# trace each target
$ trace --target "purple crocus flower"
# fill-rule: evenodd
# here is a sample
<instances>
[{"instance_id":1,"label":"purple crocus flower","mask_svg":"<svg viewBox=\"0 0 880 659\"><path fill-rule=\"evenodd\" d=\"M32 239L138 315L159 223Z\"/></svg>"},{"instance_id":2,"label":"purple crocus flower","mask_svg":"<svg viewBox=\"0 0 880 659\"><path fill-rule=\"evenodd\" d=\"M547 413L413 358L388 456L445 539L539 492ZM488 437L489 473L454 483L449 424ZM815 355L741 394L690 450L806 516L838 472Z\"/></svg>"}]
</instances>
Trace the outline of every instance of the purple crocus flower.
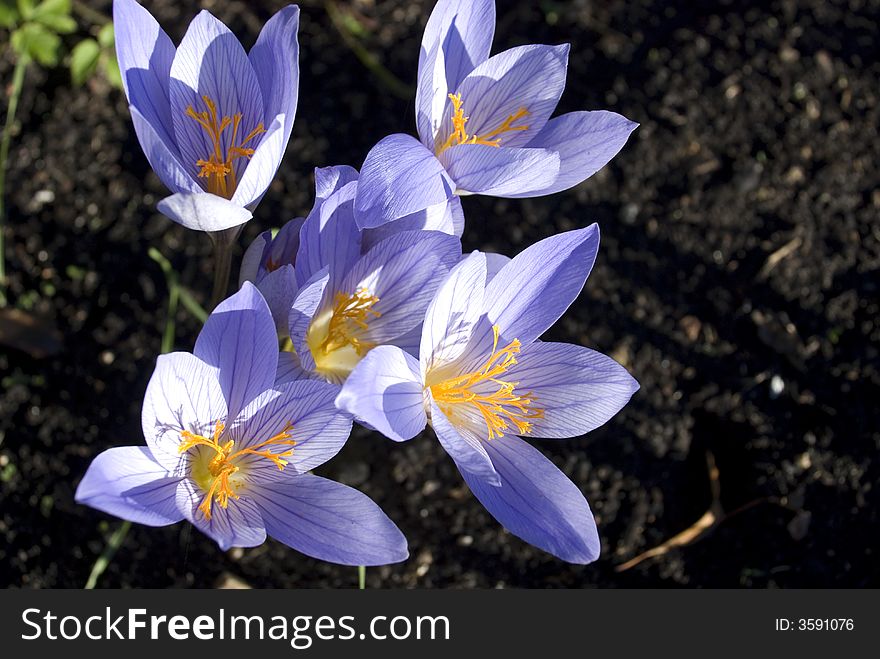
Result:
<instances>
[{"instance_id":1,"label":"purple crocus flower","mask_svg":"<svg viewBox=\"0 0 880 659\"><path fill-rule=\"evenodd\" d=\"M188 228L216 232L246 223L274 177L288 143L297 106L299 72L297 33L300 9L293 5L283 8L268 21L250 52L246 53L235 36L223 24L205 10L195 17L177 49L149 12L134 0L114 0L113 10L117 53L124 87L138 139L154 171L174 194L159 203L159 211Z\"/></svg>"},{"instance_id":2,"label":"purple crocus flower","mask_svg":"<svg viewBox=\"0 0 880 659\"><path fill-rule=\"evenodd\" d=\"M345 379L358 362L376 346L390 344L408 347L437 288L453 266L460 260L461 246L458 238L438 231L401 231L379 241L361 256L357 241L342 239L347 229L327 223L308 241L303 240L308 228L308 220L301 233L300 252L296 263L297 277L308 278L301 287L289 315L289 329L295 355L290 357L290 377L301 377L301 372L339 384ZM323 263L328 263L315 273L311 269Z\"/></svg>"},{"instance_id":3,"label":"purple crocus flower","mask_svg":"<svg viewBox=\"0 0 880 659\"><path fill-rule=\"evenodd\" d=\"M240 283L251 281L260 289L270 306L281 336L288 336L289 312L301 288L318 274L341 274L354 266L355 262L384 240L407 231L410 242L417 240L416 232L427 232L421 249L430 250L434 244L443 244L443 250L453 248L460 256L460 247L456 240L442 239L436 233L459 237L464 224L460 203L454 199L380 227L363 231L356 224L353 210L358 178L358 171L346 165L315 169L316 201L307 218L297 218L284 225L273 238L270 231L260 234L247 249L242 261ZM415 310L414 317L421 319L430 296L430 287L420 309ZM443 259L445 269L434 277L435 285L447 273L449 264ZM427 262L431 262L435 255L430 255Z\"/></svg>"},{"instance_id":4,"label":"purple crocus flower","mask_svg":"<svg viewBox=\"0 0 880 659\"><path fill-rule=\"evenodd\" d=\"M273 387L278 359L277 338L269 310L257 289L247 282L240 291L219 305L206 322L192 354L181 352L160 356L146 393L141 421L148 445L111 448L95 458L77 490L76 501L131 521L158 527L187 519L224 548L260 545L268 535L305 554L327 561L351 565L388 564L407 558L406 539L373 501L353 488L306 473L336 455L350 434L351 420L334 408L335 387L319 381L297 381Z\"/></svg>"},{"instance_id":5,"label":"purple crocus flower","mask_svg":"<svg viewBox=\"0 0 880 659\"><path fill-rule=\"evenodd\" d=\"M362 228L394 220L449 198L453 194L481 194L502 197L534 197L561 191L578 184L600 169L620 150L637 124L609 111L573 112L551 119L565 85L569 46L525 45L489 57L495 24L495 0L438 0L426 26L420 52L416 104L418 139L398 133L381 140L368 154L361 171L361 181L356 206Z\"/></svg>"},{"instance_id":6,"label":"purple crocus flower","mask_svg":"<svg viewBox=\"0 0 880 659\"><path fill-rule=\"evenodd\" d=\"M559 234L533 245L502 266L487 284L487 257L476 251L457 265L439 289L426 314L422 331L419 360L391 345L373 349L352 371L337 398L337 405L397 442L411 439L429 423L477 498L509 532L569 562L589 563L599 556L599 537L589 505L577 487L545 457L518 436L541 438L577 437L600 426L622 408L638 388L637 382L615 361L586 347L537 340L564 312L582 289L597 254L599 234L596 224L587 228Z\"/></svg>"}]
</instances>

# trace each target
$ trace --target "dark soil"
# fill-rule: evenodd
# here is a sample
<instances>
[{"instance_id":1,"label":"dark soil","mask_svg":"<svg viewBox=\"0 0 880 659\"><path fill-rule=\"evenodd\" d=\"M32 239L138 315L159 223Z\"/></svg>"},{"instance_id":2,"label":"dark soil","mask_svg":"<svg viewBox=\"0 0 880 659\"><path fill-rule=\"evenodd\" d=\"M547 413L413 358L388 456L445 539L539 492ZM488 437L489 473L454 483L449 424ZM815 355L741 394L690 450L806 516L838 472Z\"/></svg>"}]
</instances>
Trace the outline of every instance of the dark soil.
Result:
<instances>
[{"instance_id":1,"label":"dark soil","mask_svg":"<svg viewBox=\"0 0 880 659\"><path fill-rule=\"evenodd\" d=\"M361 430L322 472L356 486L378 501L409 537L412 558L403 564L368 571L368 587L502 587L670 586L783 587L880 585L876 547L880 434L878 337L880 90L877 0L696 3L575 0L571 2L500 2L496 50L528 42L573 43L568 85L559 111L608 107L642 123L615 161L577 189L548 198L518 201L467 198L465 246L513 253L550 234L598 221L603 233L599 259L584 293L552 332L552 338L586 344L616 357L640 380L641 390L613 421L585 438L537 444L586 492L596 514L604 546L601 560L587 567L566 565L505 533L472 497L438 443L426 435L399 446ZM158 245L202 301L211 292L208 239L175 226L152 210L165 191L138 148L123 95L98 78L74 90L63 68L47 74L30 69L11 158L6 258L12 304L51 317L64 338L61 354L43 359L0 347L0 585L80 588L118 521L72 502L74 489L92 457L110 446L141 443L140 407L165 322L166 284L146 250ZM346 49L319 1L303 2L301 98L293 136L282 169L241 242L310 208L313 166L360 164L371 145L390 132L414 132L412 102L395 97ZM255 587L352 587L356 570L312 561L272 541L259 548L225 553L186 524L160 529L135 526L100 583L117 587L211 586L230 574ZM414 83L421 30L432 3L426 0L340 2L356 8L369 31L365 43L397 77ZM717 461L722 507L730 514L709 536L620 573L614 567L690 527L711 504L707 454ZM206 1L249 47L262 24L281 3ZM143 0L176 40L201 3ZM199 324L182 309L178 315L177 348L190 350ZM11 79L10 54L3 52L0 79ZM94 1L93 7L109 14L109 2Z\"/></svg>"}]
</instances>

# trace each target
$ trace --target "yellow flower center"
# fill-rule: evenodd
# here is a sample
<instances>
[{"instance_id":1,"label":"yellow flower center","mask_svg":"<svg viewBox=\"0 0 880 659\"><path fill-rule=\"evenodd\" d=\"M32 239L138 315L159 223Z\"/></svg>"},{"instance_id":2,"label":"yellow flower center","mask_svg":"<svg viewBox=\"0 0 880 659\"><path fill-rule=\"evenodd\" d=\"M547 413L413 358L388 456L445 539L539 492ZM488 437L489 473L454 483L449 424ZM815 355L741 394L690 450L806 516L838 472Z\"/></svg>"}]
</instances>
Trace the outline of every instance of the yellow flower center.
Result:
<instances>
[{"instance_id":1,"label":"yellow flower center","mask_svg":"<svg viewBox=\"0 0 880 659\"><path fill-rule=\"evenodd\" d=\"M243 115L239 113L230 116L219 117L216 105L207 95L202 97L207 110L197 113L191 105L187 108L186 115L196 121L205 131L211 140L213 151L206 160L202 158L195 163L200 168L199 178L207 178L207 192L231 199L237 186L237 181L234 163L238 158L250 158L254 153L254 149L245 146L259 135L266 132L261 122L238 144L238 134ZM222 134L231 126L232 129L230 145L224 155L222 145Z\"/></svg>"},{"instance_id":2,"label":"yellow flower center","mask_svg":"<svg viewBox=\"0 0 880 659\"><path fill-rule=\"evenodd\" d=\"M223 423L217 421L213 434L210 438L185 430L181 432L181 443L178 449L180 454L196 447L206 447L208 451L197 451L192 455L191 466L191 478L206 494L199 508L207 520L211 520L211 506L214 501L225 509L228 505L229 498L239 499L237 491L244 485L245 475L242 470L242 465L235 463L242 457L252 455L271 460L281 471L289 462L283 458L291 456L296 442L290 438L293 424L288 422L280 433L267 440L250 447L236 450L234 439L220 445L220 439L225 427ZM288 446L292 448L276 453L269 447Z\"/></svg>"},{"instance_id":3,"label":"yellow flower center","mask_svg":"<svg viewBox=\"0 0 880 659\"><path fill-rule=\"evenodd\" d=\"M332 382L342 382L361 359L376 344L363 340L363 334L368 328L370 319L380 317L381 313L373 308L379 302L379 298L364 289L358 289L353 295L340 292L335 295L333 307L318 315L311 324L307 333L307 342L316 365L316 370Z\"/></svg>"},{"instance_id":4,"label":"yellow flower center","mask_svg":"<svg viewBox=\"0 0 880 659\"><path fill-rule=\"evenodd\" d=\"M460 93L456 95L448 94L454 109L452 118L453 130L445 142L436 149L436 156L440 155L448 149L461 144L477 144L495 147L501 147L501 135L511 132L517 132L527 130L529 125L512 125L516 122L524 118L530 114L527 109L521 108L511 115L496 128L482 135L467 135L466 124L469 118L464 116L463 100Z\"/></svg>"},{"instance_id":5,"label":"yellow flower center","mask_svg":"<svg viewBox=\"0 0 880 659\"><path fill-rule=\"evenodd\" d=\"M530 393L516 392L519 383L500 379L516 362L515 355L520 352L521 344L516 338L503 348L498 349L499 329L496 324L493 328L493 346L492 353L482 367L476 371L446 379L429 387L432 397L444 414L452 420L457 418L460 422L464 406L474 405L483 418L488 429L488 439L500 437L512 427L520 436L531 433L533 419L544 419L544 411L535 406L535 397ZM487 391L492 387L479 387L487 393L478 393L473 390L487 382L497 386L496 391Z\"/></svg>"}]
</instances>

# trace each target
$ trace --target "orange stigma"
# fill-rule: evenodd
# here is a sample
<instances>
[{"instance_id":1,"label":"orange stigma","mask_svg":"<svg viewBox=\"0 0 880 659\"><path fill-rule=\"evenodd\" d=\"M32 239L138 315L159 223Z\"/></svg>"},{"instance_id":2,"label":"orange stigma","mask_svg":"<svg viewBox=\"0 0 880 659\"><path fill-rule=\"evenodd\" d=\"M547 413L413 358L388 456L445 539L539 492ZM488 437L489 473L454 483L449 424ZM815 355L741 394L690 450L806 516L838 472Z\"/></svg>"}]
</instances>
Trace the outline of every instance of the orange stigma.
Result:
<instances>
[{"instance_id":1,"label":"orange stigma","mask_svg":"<svg viewBox=\"0 0 880 659\"><path fill-rule=\"evenodd\" d=\"M220 440L225 428L223 423L217 422L210 438L185 430L181 432L181 442L177 452L183 453L196 447L205 447L214 453L205 454L200 451L192 454L191 477L206 494L198 509L203 513L206 519L211 520L211 506L214 501L225 509L230 498L238 499L237 489L243 485L244 478L242 472L243 465L234 464L244 456L252 455L270 460L282 471L288 462L285 458L291 456L296 442L290 438L293 424L288 422L282 431L269 439L252 446L235 451L234 439L221 444ZM271 451L271 446L288 446L292 448L276 453Z\"/></svg>"},{"instance_id":2,"label":"orange stigma","mask_svg":"<svg viewBox=\"0 0 880 659\"><path fill-rule=\"evenodd\" d=\"M483 417L488 430L488 440L500 437L512 427L520 436L531 433L532 420L544 418L544 411L534 406L535 398L529 393L519 393L515 390L519 383L498 379L511 367L517 363L515 356L522 346L516 338L503 348L498 349L499 329L496 324L493 328L493 347L491 355L479 370L444 380L429 387L432 397L444 414L452 420L456 417L457 408L462 405L474 405ZM493 393L475 393L472 388L489 381L498 387Z\"/></svg>"},{"instance_id":3,"label":"orange stigma","mask_svg":"<svg viewBox=\"0 0 880 659\"><path fill-rule=\"evenodd\" d=\"M234 161L239 158L250 158L254 153L254 149L245 146L265 131L262 121L238 144L238 134L243 115L237 112L231 117L227 116L219 117L216 104L207 96L201 96L207 111L196 112L192 106L187 107L186 115L196 121L206 132L210 138L214 150L207 160L199 159L195 164L200 167L199 178L207 178L207 191L230 200L237 186L237 182ZM232 129L230 145L224 155L222 145L222 135L231 125Z\"/></svg>"},{"instance_id":4,"label":"orange stigma","mask_svg":"<svg viewBox=\"0 0 880 659\"><path fill-rule=\"evenodd\" d=\"M358 334L368 328L368 321L370 317L380 317L381 313L372 308L380 299L361 288L354 295L348 295L341 293L337 293L334 298L334 306L327 337L322 347L323 351L327 354L347 345L353 346L358 355L362 356L374 346L359 339Z\"/></svg>"},{"instance_id":5,"label":"orange stigma","mask_svg":"<svg viewBox=\"0 0 880 659\"><path fill-rule=\"evenodd\" d=\"M448 96L452 103L454 112L452 118L453 130L445 142L436 149L436 155L439 156L449 148L463 144L478 144L486 146L501 147L501 135L510 132L526 131L530 127L526 125L513 126L514 122L521 120L530 114L527 109L521 108L511 115L496 128L482 135L467 135L466 124L470 117L464 117L463 101L460 93L456 95L450 93Z\"/></svg>"}]
</instances>

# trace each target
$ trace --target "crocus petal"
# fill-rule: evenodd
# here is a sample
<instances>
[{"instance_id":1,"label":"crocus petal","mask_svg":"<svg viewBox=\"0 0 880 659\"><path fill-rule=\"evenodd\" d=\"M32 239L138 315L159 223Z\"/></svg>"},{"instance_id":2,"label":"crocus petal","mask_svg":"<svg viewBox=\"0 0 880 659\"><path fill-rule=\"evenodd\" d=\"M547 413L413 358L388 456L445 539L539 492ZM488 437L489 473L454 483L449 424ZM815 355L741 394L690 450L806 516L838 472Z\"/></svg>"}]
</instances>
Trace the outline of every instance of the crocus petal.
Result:
<instances>
[{"instance_id":1,"label":"crocus petal","mask_svg":"<svg viewBox=\"0 0 880 659\"><path fill-rule=\"evenodd\" d=\"M284 265L263 277L257 286L267 303L275 323L277 334L282 337L286 337L288 333L288 323L289 313L298 290L294 269L293 265Z\"/></svg>"},{"instance_id":2,"label":"crocus petal","mask_svg":"<svg viewBox=\"0 0 880 659\"><path fill-rule=\"evenodd\" d=\"M486 443L486 448L500 478L500 486L494 486L477 476L463 470L462 474L471 490L491 514L510 532L535 546L571 563L584 564L595 561L599 557L600 546L597 528L588 504L580 490L549 460L533 447L517 437L505 436Z\"/></svg>"},{"instance_id":3,"label":"crocus petal","mask_svg":"<svg viewBox=\"0 0 880 659\"><path fill-rule=\"evenodd\" d=\"M520 383L520 389L528 391L536 406L543 410L543 418L533 420L530 436L552 438L575 437L589 432L602 425L617 413L638 389L638 383L624 368L605 355L581 346L563 343L539 342L525 347L516 359L516 363L509 371L509 378Z\"/></svg>"},{"instance_id":4,"label":"crocus petal","mask_svg":"<svg viewBox=\"0 0 880 659\"><path fill-rule=\"evenodd\" d=\"M427 421L423 401L423 386L417 360L399 348L387 345L374 348L358 363L346 380L336 400L336 405L394 441L404 441L412 438L425 428Z\"/></svg>"},{"instance_id":5,"label":"crocus petal","mask_svg":"<svg viewBox=\"0 0 880 659\"><path fill-rule=\"evenodd\" d=\"M422 322L426 308L446 274L459 260L461 253L460 241L454 236L432 231L413 231L396 234L379 243L359 260L342 281L339 290L345 294L352 294L359 290L365 290L379 299L371 309L380 315L370 320L362 335L363 339L375 345L385 343L404 334Z\"/></svg>"},{"instance_id":6,"label":"crocus petal","mask_svg":"<svg viewBox=\"0 0 880 659\"><path fill-rule=\"evenodd\" d=\"M284 384L304 379L310 379L311 375L302 369L298 356L291 352L281 351L279 355L278 367L276 373L276 378L273 387L277 388Z\"/></svg>"},{"instance_id":7,"label":"crocus petal","mask_svg":"<svg viewBox=\"0 0 880 659\"><path fill-rule=\"evenodd\" d=\"M272 243L272 236L271 231L264 231L255 238L246 249L242 257L239 273L239 288L246 280L256 284L268 258L270 247Z\"/></svg>"},{"instance_id":8,"label":"crocus petal","mask_svg":"<svg viewBox=\"0 0 880 659\"><path fill-rule=\"evenodd\" d=\"M359 174L355 168L345 165L340 166L332 166L321 168L315 168L316 205L329 197L330 195L349 183L358 180Z\"/></svg>"},{"instance_id":9,"label":"crocus petal","mask_svg":"<svg viewBox=\"0 0 880 659\"><path fill-rule=\"evenodd\" d=\"M314 475L301 475L293 478L262 484L255 491L254 495L259 507L267 530L270 536L306 555L322 560L347 565L383 565L405 560L408 555L406 540L399 530L374 502L365 495L347 486Z\"/></svg>"},{"instance_id":10,"label":"crocus petal","mask_svg":"<svg viewBox=\"0 0 880 659\"><path fill-rule=\"evenodd\" d=\"M197 528L217 543L224 552L233 547L251 547L261 545L266 540L266 532L261 515L253 497L246 496L236 499L230 497L227 508L223 508L216 502L212 502L210 520L198 508L204 500L205 493L188 478L183 478L178 485L176 492L177 506L188 520Z\"/></svg>"},{"instance_id":11,"label":"crocus petal","mask_svg":"<svg viewBox=\"0 0 880 659\"><path fill-rule=\"evenodd\" d=\"M486 272L486 284L487 284L511 261L510 257L499 253L485 252L486 262L487 267Z\"/></svg>"},{"instance_id":12,"label":"crocus petal","mask_svg":"<svg viewBox=\"0 0 880 659\"><path fill-rule=\"evenodd\" d=\"M440 102L445 102L447 90L454 90L473 69L488 58L494 34L495 24L495 0L440 0L436 5L425 27L420 52L416 109L420 134L423 138L435 134L437 117L435 99L440 96Z\"/></svg>"},{"instance_id":13,"label":"crocus petal","mask_svg":"<svg viewBox=\"0 0 880 659\"><path fill-rule=\"evenodd\" d=\"M440 161L416 139L407 135L395 134L385 138L375 145L368 154L361 170L355 206L358 224L362 229L372 228L419 211L448 200L453 194L454 187Z\"/></svg>"},{"instance_id":14,"label":"crocus petal","mask_svg":"<svg viewBox=\"0 0 880 659\"><path fill-rule=\"evenodd\" d=\"M452 362L463 353L470 339L474 324L483 311L483 296L486 278L486 256L479 252L473 252L454 267L438 289L426 312L422 333L420 352L421 370L423 377L430 371Z\"/></svg>"},{"instance_id":15,"label":"crocus petal","mask_svg":"<svg viewBox=\"0 0 880 659\"><path fill-rule=\"evenodd\" d=\"M191 193L183 192L172 195L163 199L158 203L157 208L163 215L189 229L210 232L220 231L242 225L252 218L252 212L222 197L201 191Z\"/></svg>"},{"instance_id":16,"label":"crocus petal","mask_svg":"<svg viewBox=\"0 0 880 659\"><path fill-rule=\"evenodd\" d=\"M475 68L458 86L457 91L461 96L465 113L468 118L466 128L469 135L486 135L497 129L510 117L525 109L528 115L514 122L513 126L529 126L526 130L506 132L498 136L503 147L523 146L540 132L555 109L565 86L569 45L551 46L533 44L513 48L493 56ZM452 131L452 102L447 105L440 133L444 138Z\"/></svg>"},{"instance_id":17,"label":"crocus petal","mask_svg":"<svg viewBox=\"0 0 880 659\"><path fill-rule=\"evenodd\" d=\"M298 283L303 284L324 268L328 268L331 286L354 264L360 255L361 243L361 233L354 219L354 201L357 190L357 182L351 182L329 195L318 208L309 214L300 231L299 247L295 260L296 275Z\"/></svg>"},{"instance_id":18,"label":"crocus petal","mask_svg":"<svg viewBox=\"0 0 880 659\"><path fill-rule=\"evenodd\" d=\"M134 0L113 0L113 23L115 30L116 51L123 87L130 104L152 128L157 138L171 150L176 151L169 101L169 82L171 66L175 55L175 49L172 41L149 12Z\"/></svg>"},{"instance_id":19,"label":"crocus petal","mask_svg":"<svg viewBox=\"0 0 880 659\"><path fill-rule=\"evenodd\" d=\"M515 195L526 196L525 192L545 188L558 178L560 159L559 153L545 149L496 147L474 144L463 144L449 149L441 156L446 164L449 175L455 183L456 191L503 197Z\"/></svg>"},{"instance_id":20,"label":"crocus petal","mask_svg":"<svg viewBox=\"0 0 880 659\"><path fill-rule=\"evenodd\" d=\"M269 307L257 288L249 282L245 282L240 290L219 304L206 321L196 341L193 354L208 364L218 368L220 385L227 402L230 418L234 418L243 407L261 393L271 387L275 379L278 355L278 340L274 322Z\"/></svg>"},{"instance_id":21,"label":"crocus petal","mask_svg":"<svg viewBox=\"0 0 880 659\"><path fill-rule=\"evenodd\" d=\"M290 5L281 9L265 24L248 56L261 89L265 114L263 120L268 126L278 114L285 116L284 130L281 139L283 151L288 142L297 109L299 77L299 49L297 36L299 23L299 8L295 5Z\"/></svg>"},{"instance_id":22,"label":"crocus petal","mask_svg":"<svg viewBox=\"0 0 880 659\"><path fill-rule=\"evenodd\" d=\"M173 141L167 142L159 136L155 129L134 106L129 106L135 131L148 162L162 182L171 190L175 192L203 192L202 188L191 175L187 168L182 163L176 145Z\"/></svg>"},{"instance_id":23,"label":"crocus petal","mask_svg":"<svg viewBox=\"0 0 880 659\"><path fill-rule=\"evenodd\" d=\"M453 459L461 472L469 474L483 482L493 485L500 485L500 480L485 446L497 440L487 440L479 436L470 428L463 424L454 424L432 399L431 406L431 424L437 437L444 449Z\"/></svg>"},{"instance_id":24,"label":"crocus petal","mask_svg":"<svg viewBox=\"0 0 880 659\"><path fill-rule=\"evenodd\" d=\"M540 241L524 250L503 267L487 286L485 294L488 333L491 338L491 325L498 325L505 343L517 339L524 345L531 343L556 322L581 291L596 258L599 242L599 228L594 224L586 228L565 232Z\"/></svg>"},{"instance_id":25,"label":"crocus petal","mask_svg":"<svg viewBox=\"0 0 880 659\"><path fill-rule=\"evenodd\" d=\"M306 371L310 372L314 370L315 364L306 339L309 327L323 299L329 280L329 274L325 268L314 275L312 279L301 287L294 301L288 317L290 338L299 358L301 367Z\"/></svg>"},{"instance_id":26,"label":"crocus petal","mask_svg":"<svg viewBox=\"0 0 880 659\"><path fill-rule=\"evenodd\" d=\"M550 194L565 190L581 182L606 165L622 148L638 124L616 113L607 111L584 111L565 114L550 120L539 134L535 136L527 146L559 152L560 164L558 177L552 184L544 188L526 193L521 196L534 196ZM520 196L512 193L511 197Z\"/></svg>"},{"instance_id":27,"label":"crocus petal","mask_svg":"<svg viewBox=\"0 0 880 659\"><path fill-rule=\"evenodd\" d=\"M216 150L208 131L186 113L191 106L197 113L208 110L202 97L208 97L216 105L218 120L241 113L242 117L236 138L237 143L251 133L260 123L264 123L264 107L261 89L252 65L237 38L218 20L204 9L191 22L173 60L169 85L171 114L176 141L183 161L195 175L200 171L197 161L208 159ZM224 157L232 145L233 130L230 125L221 135L220 150ZM239 180L244 169L245 159L239 158L234 164ZM248 142L248 148L257 148L260 136Z\"/></svg>"},{"instance_id":28,"label":"crocus petal","mask_svg":"<svg viewBox=\"0 0 880 659\"><path fill-rule=\"evenodd\" d=\"M185 430L200 435L211 434L217 422L225 422L227 415L227 405L220 384L217 368L207 364L192 354L179 352L158 356L155 370L147 386L142 411L142 429L153 457L167 472L178 473L181 468L181 457L178 449L181 441L181 432Z\"/></svg>"},{"instance_id":29,"label":"crocus petal","mask_svg":"<svg viewBox=\"0 0 880 659\"><path fill-rule=\"evenodd\" d=\"M267 132L261 137L259 143L244 169L232 198L235 203L252 208L258 204L274 178L284 154L287 144L286 137L288 133L286 127L290 121L285 115L278 115L268 128Z\"/></svg>"},{"instance_id":30,"label":"crocus petal","mask_svg":"<svg viewBox=\"0 0 880 659\"><path fill-rule=\"evenodd\" d=\"M361 252L365 252L381 241L397 233L405 231L437 231L461 238L464 227L464 218L460 200L456 195L449 200L423 210L372 229L365 230L362 234Z\"/></svg>"},{"instance_id":31,"label":"crocus petal","mask_svg":"<svg viewBox=\"0 0 880 659\"><path fill-rule=\"evenodd\" d=\"M131 446L112 448L98 455L92 462L77 489L75 498L77 502L130 521L151 526L162 526L175 523L184 518L175 505L175 493L179 478L173 477L153 459L148 448Z\"/></svg>"},{"instance_id":32,"label":"crocus petal","mask_svg":"<svg viewBox=\"0 0 880 659\"><path fill-rule=\"evenodd\" d=\"M241 460L244 465L249 458L252 466L263 465L270 471L266 475L269 480L288 475L289 469L298 473L305 473L319 466L336 455L348 439L352 423L351 418L337 409L333 402L340 387L322 381L312 380L302 380L280 385L263 393L243 409L224 437L235 440L237 449L252 447L278 435L283 432L289 432L291 440L295 442L290 456L285 458L288 463L283 472L266 459L258 456L246 456ZM270 444L266 449L276 453L284 453L291 449L290 445L280 444L273 448Z\"/></svg>"}]
</instances>

